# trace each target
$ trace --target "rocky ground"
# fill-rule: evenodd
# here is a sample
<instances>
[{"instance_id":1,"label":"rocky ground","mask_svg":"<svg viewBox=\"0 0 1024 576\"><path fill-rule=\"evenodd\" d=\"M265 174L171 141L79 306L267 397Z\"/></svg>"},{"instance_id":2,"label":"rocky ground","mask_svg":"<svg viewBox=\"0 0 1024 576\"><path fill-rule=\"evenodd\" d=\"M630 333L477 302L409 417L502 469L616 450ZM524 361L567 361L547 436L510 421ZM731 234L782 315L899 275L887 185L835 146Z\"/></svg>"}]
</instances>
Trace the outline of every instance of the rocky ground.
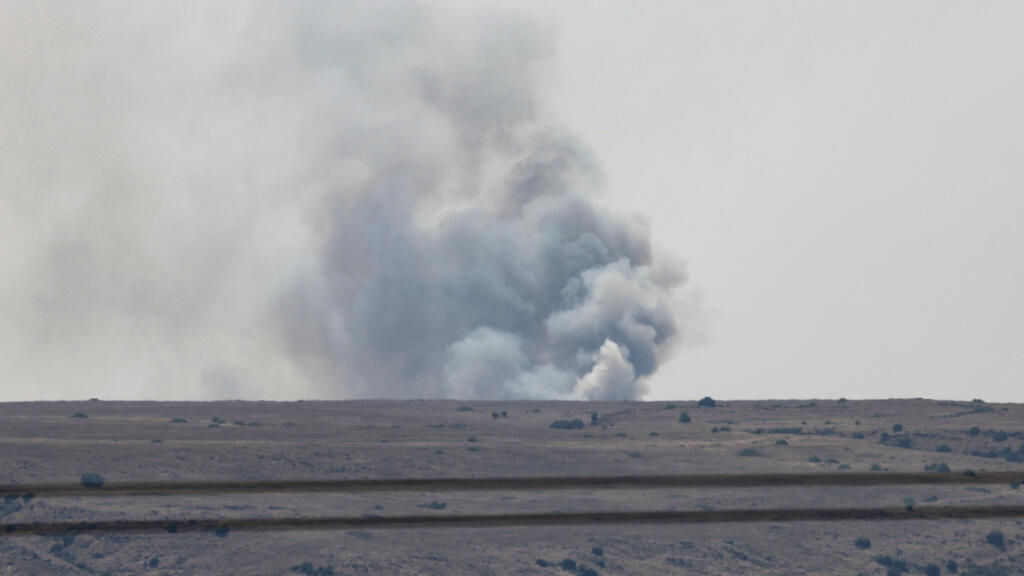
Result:
<instances>
[{"instance_id":1,"label":"rocky ground","mask_svg":"<svg viewBox=\"0 0 1024 576\"><path fill-rule=\"evenodd\" d=\"M1024 406L918 400L860 401L801 401L721 402L712 407L690 402L637 403L419 401L148 403L106 401L0 404L0 484L78 483L84 474L99 474L108 485L132 481L177 481L789 472L886 472L1020 470L1024 465ZM807 522L739 524L517 527L106 535L4 536L0 532L0 574L733 574L1024 574L1024 518L996 520ZM603 490L405 493L212 495L180 497L25 497L11 492L0 506L0 523L125 519L269 517L335 515L455 514L609 510L716 510L739 508L993 504L1023 504L1024 491L1008 484L984 486L861 486L828 488Z\"/></svg>"}]
</instances>

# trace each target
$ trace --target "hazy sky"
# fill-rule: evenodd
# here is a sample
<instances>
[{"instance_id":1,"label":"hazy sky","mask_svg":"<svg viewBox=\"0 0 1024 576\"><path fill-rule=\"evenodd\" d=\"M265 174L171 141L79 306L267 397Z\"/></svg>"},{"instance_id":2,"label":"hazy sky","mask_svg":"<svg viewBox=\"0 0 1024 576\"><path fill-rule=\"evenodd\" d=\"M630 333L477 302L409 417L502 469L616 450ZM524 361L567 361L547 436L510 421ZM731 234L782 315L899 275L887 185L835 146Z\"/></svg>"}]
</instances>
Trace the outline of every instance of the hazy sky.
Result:
<instances>
[{"instance_id":1,"label":"hazy sky","mask_svg":"<svg viewBox=\"0 0 1024 576\"><path fill-rule=\"evenodd\" d=\"M651 217L655 240L683 257L710 317L707 345L676 355L654 378L651 397L666 398L706 392L723 397L937 397L1024 401L1024 129L1023 4L1014 2L644 2L556 3L559 24L557 99L562 117L598 151L609 181L609 201Z\"/></svg>"},{"instance_id":2,"label":"hazy sky","mask_svg":"<svg viewBox=\"0 0 1024 576\"><path fill-rule=\"evenodd\" d=\"M97 6L0 1L0 373L0 400L71 397L262 398L392 396L441 395L508 397L606 397L691 398L927 397L1024 401L1024 228L1024 37L1020 33L1024 5L1014 2L550 2L348 3L183 4L163 7L111 2ZM554 252L583 261L552 271L544 259ZM566 226L578 231L586 246L559 235ZM686 282L672 270L671 255L685 263ZM675 321L666 313L674 290Z\"/></svg>"}]
</instances>

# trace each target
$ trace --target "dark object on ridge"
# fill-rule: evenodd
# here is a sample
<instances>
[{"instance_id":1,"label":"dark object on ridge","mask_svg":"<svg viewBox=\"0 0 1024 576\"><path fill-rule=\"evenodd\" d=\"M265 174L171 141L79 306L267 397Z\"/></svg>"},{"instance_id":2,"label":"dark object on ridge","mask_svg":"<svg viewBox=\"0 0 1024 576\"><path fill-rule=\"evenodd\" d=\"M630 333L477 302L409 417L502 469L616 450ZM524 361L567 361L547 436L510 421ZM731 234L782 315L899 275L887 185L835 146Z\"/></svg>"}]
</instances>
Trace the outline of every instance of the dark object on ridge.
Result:
<instances>
[{"instance_id":1,"label":"dark object on ridge","mask_svg":"<svg viewBox=\"0 0 1024 576\"><path fill-rule=\"evenodd\" d=\"M95 488L101 487L104 484L105 480L99 473L86 473L81 476L80 481L81 485L86 487Z\"/></svg>"},{"instance_id":2,"label":"dark object on ridge","mask_svg":"<svg viewBox=\"0 0 1024 576\"><path fill-rule=\"evenodd\" d=\"M567 430L580 429L584 429L584 422L579 419L574 419L572 420L556 420L548 427L555 429Z\"/></svg>"},{"instance_id":3,"label":"dark object on ridge","mask_svg":"<svg viewBox=\"0 0 1024 576\"><path fill-rule=\"evenodd\" d=\"M697 402L698 406L705 407L716 407L717 403L709 396L706 396Z\"/></svg>"}]
</instances>

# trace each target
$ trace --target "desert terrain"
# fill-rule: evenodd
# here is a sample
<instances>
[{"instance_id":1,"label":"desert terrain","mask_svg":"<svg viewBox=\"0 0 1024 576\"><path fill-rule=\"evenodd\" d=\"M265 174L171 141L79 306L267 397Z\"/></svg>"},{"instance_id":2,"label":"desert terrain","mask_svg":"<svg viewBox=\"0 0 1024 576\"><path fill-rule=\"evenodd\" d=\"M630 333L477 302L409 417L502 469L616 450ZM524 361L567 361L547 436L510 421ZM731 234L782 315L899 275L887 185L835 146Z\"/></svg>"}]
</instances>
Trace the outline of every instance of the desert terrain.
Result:
<instances>
[{"instance_id":1,"label":"desert terrain","mask_svg":"<svg viewBox=\"0 0 1024 576\"><path fill-rule=\"evenodd\" d=\"M36 522L92 522L112 520L215 519L229 526L232 519L337 516L366 517L560 512L867 507L1020 506L1024 500L1019 484L884 485L750 488L691 488L230 494L90 496L27 495L21 487L80 483L98 476L107 487L129 482L175 482L788 473L833 474L919 472L958 475L1024 468L1024 405L916 400L714 402L478 402L454 401L248 402L169 403L92 401L0 404L0 484L6 485L0 526ZM584 574L939 574L996 575L1024 574L1024 518L531 526L142 533L6 534L0 529L0 574L398 574Z\"/></svg>"}]
</instances>

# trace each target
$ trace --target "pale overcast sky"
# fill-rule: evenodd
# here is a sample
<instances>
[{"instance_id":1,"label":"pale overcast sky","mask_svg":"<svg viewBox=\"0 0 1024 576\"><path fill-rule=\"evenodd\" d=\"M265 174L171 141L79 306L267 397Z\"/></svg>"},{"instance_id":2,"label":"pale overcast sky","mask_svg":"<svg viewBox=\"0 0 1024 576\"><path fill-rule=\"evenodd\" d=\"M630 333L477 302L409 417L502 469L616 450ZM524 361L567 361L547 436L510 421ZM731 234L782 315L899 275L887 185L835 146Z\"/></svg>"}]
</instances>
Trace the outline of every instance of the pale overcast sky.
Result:
<instances>
[{"instance_id":1,"label":"pale overcast sky","mask_svg":"<svg viewBox=\"0 0 1024 576\"><path fill-rule=\"evenodd\" d=\"M457 2L49 3L0 1L0 401L90 397L159 399L421 397L600 399L914 397L1024 401L1024 106L1024 4L1017 2L634 2L595 0ZM687 281L681 279L665 254L685 262Z\"/></svg>"},{"instance_id":2,"label":"pale overcast sky","mask_svg":"<svg viewBox=\"0 0 1024 576\"><path fill-rule=\"evenodd\" d=\"M651 217L655 241L683 257L710 316L707 344L676 355L653 379L651 398L691 396L697 391L729 398L774 397L937 397L1024 401L1024 33L1024 4L1017 2L588 2L555 4L559 25L557 101L561 116L598 151L608 177L610 202Z\"/></svg>"}]
</instances>

